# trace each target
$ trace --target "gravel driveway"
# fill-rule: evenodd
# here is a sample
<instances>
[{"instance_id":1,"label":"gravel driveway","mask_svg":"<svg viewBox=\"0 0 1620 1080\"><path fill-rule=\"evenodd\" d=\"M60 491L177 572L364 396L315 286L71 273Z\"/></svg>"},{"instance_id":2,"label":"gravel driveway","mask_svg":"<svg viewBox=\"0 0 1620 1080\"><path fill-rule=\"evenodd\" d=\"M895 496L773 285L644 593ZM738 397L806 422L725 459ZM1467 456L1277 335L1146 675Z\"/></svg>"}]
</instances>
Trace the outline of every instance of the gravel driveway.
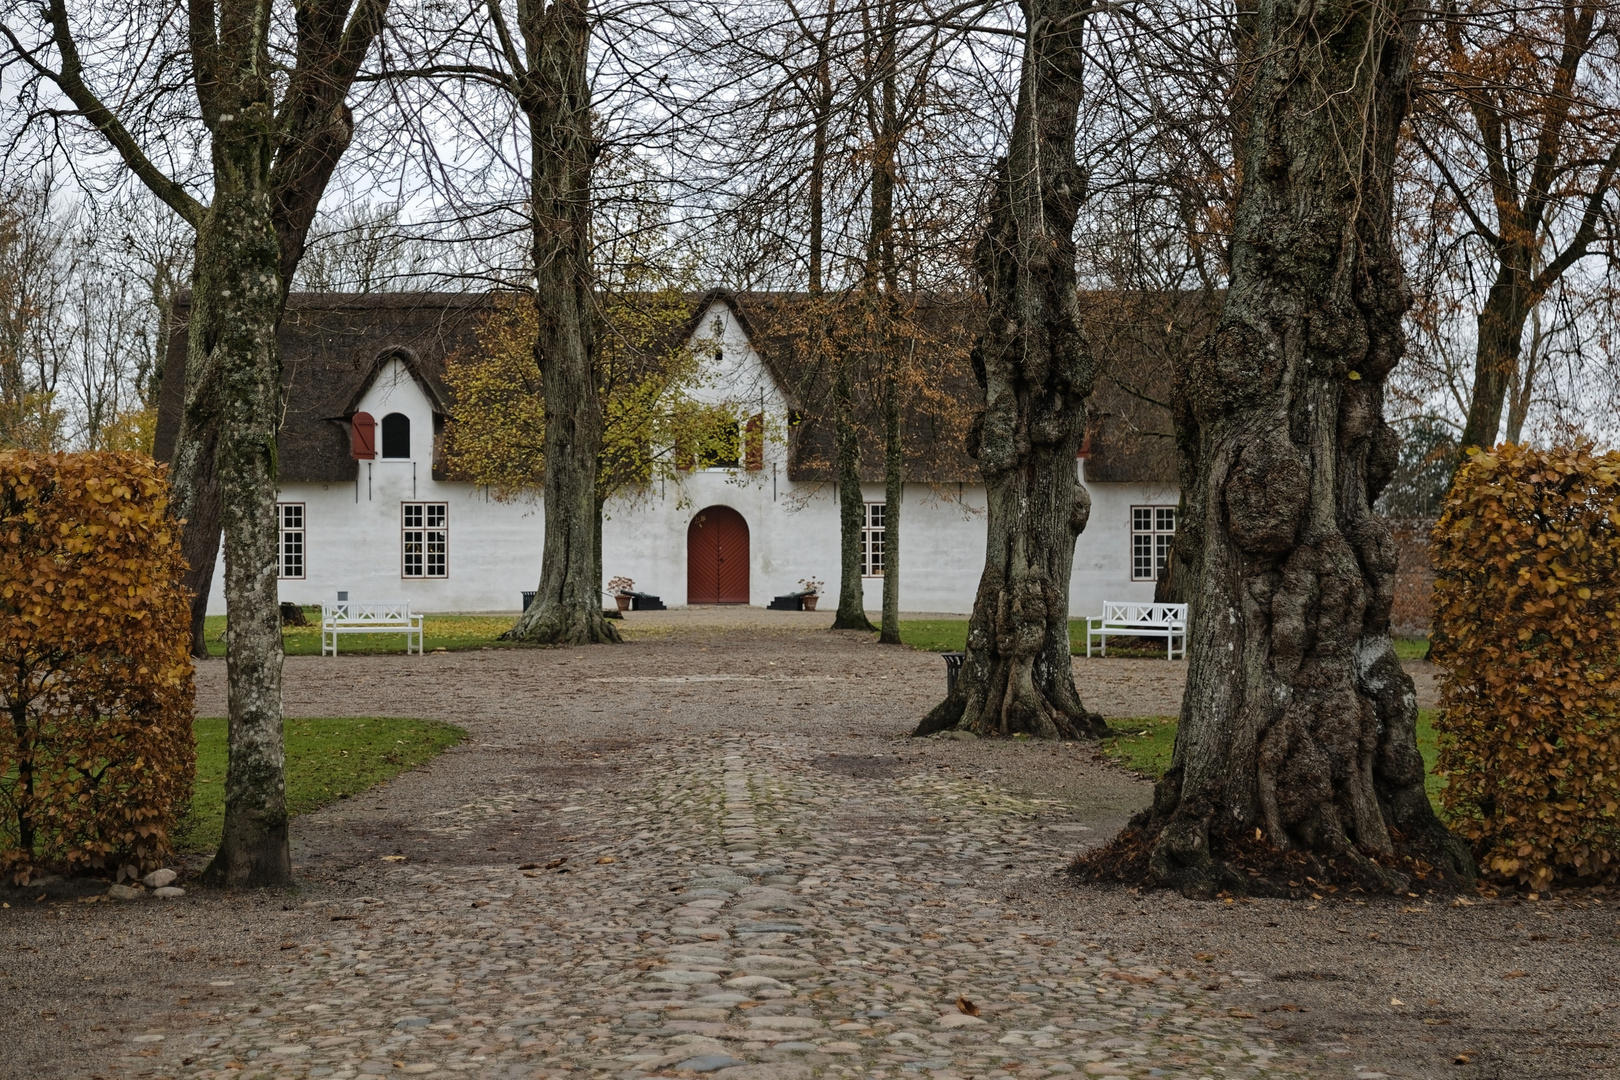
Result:
<instances>
[{"instance_id":1,"label":"gravel driveway","mask_svg":"<svg viewBox=\"0 0 1620 1080\"><path fill-rule=\"evenodd\" d=\"M1165 894L1076 887L1059 871L1076 852L1108 836L1149 797L1148 786L1077 745L915 740L903 737L944 686L939 658L820 629L826 616L711 620L675 612L629 621L634 640L622 648L496 651L405 657L292 658L286 666L289 715L421 715L465 725L473 737L425 768L294 823L297 891L255 896L196 890L176 902L58 903L14 895L0 915L0 1076L341 1077L466 1074L477 1077L708 1075L746 1080L823 1076L1568 1077L1616 1066L1616 920L1603 896L1446 906L1415 901L1195 904ZM1086 703L1118 717L1174 713L1184 664L1115 659L1076 662ZM199 710L222 712L222 663L199 671Z\"/></svg>"}]
</instances>

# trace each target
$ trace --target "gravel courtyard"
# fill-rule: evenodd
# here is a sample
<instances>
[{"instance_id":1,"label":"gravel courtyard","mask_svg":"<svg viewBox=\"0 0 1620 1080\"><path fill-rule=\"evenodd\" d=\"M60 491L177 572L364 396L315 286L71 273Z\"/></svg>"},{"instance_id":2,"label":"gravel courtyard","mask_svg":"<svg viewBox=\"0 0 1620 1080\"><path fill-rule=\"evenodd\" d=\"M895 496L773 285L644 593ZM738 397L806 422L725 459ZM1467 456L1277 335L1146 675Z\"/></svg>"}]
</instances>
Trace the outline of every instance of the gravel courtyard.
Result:
<instances>
[{"instance_id":1,"label":"gravel courtyard","mask_svg":"<svg viewBox=\"0 0 1620 1080\"><path fill-rule=\"evenodd\" d=\"M824 630L826 614L665 612L631 616L626 647L288 660L285 697L289 716L394 715L450 720L472 736L428 767L293 824L298 890L269 896L193 891L177 901L63 903L10 893L0 929L0 1077L550 1077L698 1075L746 1080L807 1077L1556 1077L1620 1075L1620 943L1609 897L1431 903L1420 898L1195 904L1167 894L1077 887L1059 872L1075 853L1106 838L1149 798L1149 786L1079 745L911 740L904 735L944 690L939 657ZM1083 700L1112 718L1175 712L1185 664L1116 658L1075 663ZM199 668L199 712L223 713L223 662ZM1433 700L1432 672L1414 664L1425 705Z\"/></svg>"}]
</instances>

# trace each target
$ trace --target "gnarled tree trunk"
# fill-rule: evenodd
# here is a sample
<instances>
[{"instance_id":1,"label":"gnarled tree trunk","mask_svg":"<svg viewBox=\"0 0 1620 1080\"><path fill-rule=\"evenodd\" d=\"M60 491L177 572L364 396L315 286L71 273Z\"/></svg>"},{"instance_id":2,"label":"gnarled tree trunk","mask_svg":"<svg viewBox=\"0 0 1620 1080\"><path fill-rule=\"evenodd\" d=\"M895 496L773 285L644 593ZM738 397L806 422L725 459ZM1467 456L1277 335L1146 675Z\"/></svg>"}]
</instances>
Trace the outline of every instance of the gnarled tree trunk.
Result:
<instances>
[{"instance_id":1,"label":"gnarled tree trunk","mask_svg":"<svg viewBox=\"0 0 1620 1080\"><path fill-rule=\"evenodd\" d=\"M989 491L986 563L969 624L967 654L954 691L919 723L918 736L954 727L971 732L1072 738L1102 731L1102 719L1084 709L1074 686L1068 625L1068 600L1075 542L1089 515L1090 499L1079 483L1077 460L1095 371L1078 312L1073 231L1085 181L1075 163L1076 124L1082 89L1081 29L1090 0L1030 0L1025 5L1028 26L1015 124L1008 152L995 180L990 220L976 256L989 310L986 329L974 350L974 367L987 401L969 439Z\"/></svg>"},{"instance_id":2,"label":"gnarled tree trunk","mask_svg":"<svg viewBox=\"0 0 1620 1080\"><path fill-rule=\"evenodd\" d=\"M1395 656L1388 630L1396 549L1370 505L1392 474L1398 441L1383 417L1384 383L1405 348L1400 319L1410 302L1391 235L1392 168L1419 2L1386 0L1323 7L1308 0L1262 0L1228 293L1219 330L1189 372L1186 398L1196 425L1195 481L1187 493L1186 522L1202 543L1188 565L1192 611L1190 667L1174 758L1134 842L1149 844L1146 877L1195 897L1288 885L1234 869L1233 862L1276 860L1278 852L1303 854L1307 864L1292 873L1338 874L1371 887L1404 888L1398 856L1414 852L1464 877L1473 872L1467 854L1441 825L1426 799L1413 686Z\"/></svg>"},{"instance_id":3,"label":"gnarled tree trunk","mask_svg":"<svg viewBox=\"0 0 1620 1080\"><path fill-rule=\"evenodd\" d=\"M596 153L587 70L589 25L587 9L579 0L521 0L516 16L529 52L519 83L519 103L530 120L533 254L536 283L534 296L539 328L535 356L542 373L545 404L544 554L536 598L504 637L509 640L564 644L617 643L621 635L604 616L597 553L599 522L596 479L604 422L596 384L589 245L590 175Z\"/></svg>"}]
</instances>

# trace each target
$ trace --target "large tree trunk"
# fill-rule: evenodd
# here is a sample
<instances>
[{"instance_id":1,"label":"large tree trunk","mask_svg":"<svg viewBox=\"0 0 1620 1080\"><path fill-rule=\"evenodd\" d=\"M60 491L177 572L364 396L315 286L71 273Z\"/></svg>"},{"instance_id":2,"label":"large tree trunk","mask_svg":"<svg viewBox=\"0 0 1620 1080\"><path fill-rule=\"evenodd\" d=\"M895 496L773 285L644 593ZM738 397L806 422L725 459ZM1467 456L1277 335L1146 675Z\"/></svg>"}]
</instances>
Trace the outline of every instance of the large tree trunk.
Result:
<instances>
[{"instance_id":1,"label":"large tree trunk","mask_svg":"<svg viewBox=\"0 0 1620 1080\"><path fill-rule=\"evenodd\" d=\"M859 433L855 424L851 370L853 359L845 347L838 356L833 389L837 480L840 515L840 578L838 602L833 629L874 630L865 613L861 558L865 505L859 475Z\"/></svg>"},{"instance_id":2,"label":"large tree trunk","mask_svg":"<svg viewBox=\"0 0 1620 1080\"><path fill-rule=\"evenodd\" d=\"M954 727L979 734L1024 734L1071 738L1103 731L1101 718L1084 710L1074 685L1068 622L1068 601L1075 542L1086 523L1091 501L1079 482L1077 460L1085 429L1085 402L1092 389L1095 367L1081 329L1077 298L1073 230L1085 182L1074 161L1077 115L1082 93L1082 27L1090 0L1029 0L1025 6L1028 25L1016 117L1007 157L998 168L987 229L976 254L988 306L987 326L974 351L974 367L987 401L969 439L988 488L987 558L969 625L967 656L953 692L919 723L918 736Z\"/></svg>"},{"instance_id":3,"label":"large tree trunk","mask_svg":"<svg viewBox=\"0 0 1620 1080\"><path fill-rule=\"evenodd\" d=\"M503 637L509 640L563 644L616 643L622 638L604 616L597 556L599 522L596 481L604 421L596 384L589 242L590 175L596 153L587 70L589 27L587 8L578 0L523 0L518 7L518 21L530 55L519 101L530 121L534 292L539 329L535 356L542 373L545 415L544 552L536 599Z\"/></svg>"},{"instance_id":4,"label":"large tree trunk","mask_svg":"<svg viewBox=\"0 0 1620 1080\"><path fill-rule=\"evenodd\" d=\"M276 444L281 382L275 335L282 299L278 246L271 218L271 200L263 181L271 140L249 129L250 120L234 131L235 122L225 122L215 141L216 175L221 181L199 230L188 367L214 382L213 407L206 416L189 412L184 422L217 432L217 492L224 535L229 745L223 838L208 875L229 886L264 886L290 883L291 869L285 799L281 682L283 656L277 587ZM239 102L237 115L250 118L270 90L265 77L262 97Z\"/></svg>"},{"instance_id":5,"label":"large tree trunk","mask_svg":"<svg viewBox=\"0 0 1620 1080\"><path fill-rule=\"evenodd\" d=\"M1190 372L1188 390L1199 442L1186 519L1203 541L1193 566L1190 668L1172 766L1156 789L1154 804L1115 847L1140 852L1145 879L1205 899L1220 891L1282 890L1338 875L1367 887L1405 888L1400 858L1413 853L1462 877L1473 873L1467 853L1439 823L1425 795L1413 684L1397 661L1388 632L1396 548L1370 504L1392 474L1398 443L1383 416L1384 382L1405 348L1400 320L1410 302L1391 235L1392 169L1419 4L1413 0L1386 0L1322 9L1307 0L1262 0L1257 61L1233 245L1232 274L1220 328Z\"/></svg>"}]
</instances>

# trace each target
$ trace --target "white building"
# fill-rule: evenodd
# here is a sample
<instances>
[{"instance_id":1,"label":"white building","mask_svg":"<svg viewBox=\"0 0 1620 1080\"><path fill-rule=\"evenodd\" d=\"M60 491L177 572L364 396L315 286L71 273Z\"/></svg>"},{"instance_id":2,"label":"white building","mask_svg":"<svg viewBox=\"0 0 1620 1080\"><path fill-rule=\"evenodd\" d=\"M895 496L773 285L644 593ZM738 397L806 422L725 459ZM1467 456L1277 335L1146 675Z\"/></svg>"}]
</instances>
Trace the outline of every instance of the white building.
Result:
<instances>
[{"instance_id":1,"label":"white building","mask_svg":"<svg viewBox=\"0 0 1620 1080\"><path fill-rule=\"evenodd\" d=\"M407 599L419 611L515 610L541 574L544 501L500 502L482 487L446 477L440 453L448 400L440 375L447 353L476 346L476 323L492 306L487 296L442 294L293 295L281 331L286 403L280 441L281 599L306 605L333 600L340 589L358 601ZM757 328L790 299L711 293L697 301L689 333L700 345L707 378L695 397L737 408L740 427L757 414L774 435L730 467L695 468L607 505L603 540L605 577L623 576L670 605L745 602L759 607L815 578L836 594L839 571L839 509L826 460L830 427L804 404L811 380ZM1072 614L1099 613L1104 600L1149 600L1166 552L1178 496L1166 450L1127 437L1140 412L1102 393L1094 400L1092 453L1075 464L1094 501L1090 521L1077 546L1070 598ZM960 446L935 447L923 476L906 484L902 512L901 610L968 613L984 562L985 490ZM159 457L166 456L178 424L185 351L183 322L171 339L158 432ZM864 568L868 609L881 604L883 485L863 483L869 534ZM875 481L882 475L880 447L863 450L863 477ZM216 569L210 611L223 612L222 569ZM926 418L910 417L907 440L926 439ZM956 393L975 392L958 373Z\"/></svg>"}]
</instances>

